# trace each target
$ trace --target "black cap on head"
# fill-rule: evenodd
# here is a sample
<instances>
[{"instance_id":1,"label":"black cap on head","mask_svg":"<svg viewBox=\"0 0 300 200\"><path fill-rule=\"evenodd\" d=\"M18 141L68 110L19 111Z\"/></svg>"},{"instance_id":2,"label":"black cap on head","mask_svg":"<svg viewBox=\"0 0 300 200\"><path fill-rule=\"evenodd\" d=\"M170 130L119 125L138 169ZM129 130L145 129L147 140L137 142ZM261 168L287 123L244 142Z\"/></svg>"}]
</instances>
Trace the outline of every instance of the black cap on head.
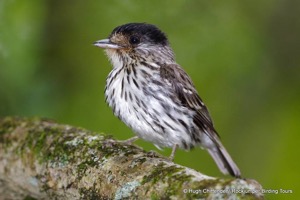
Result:
<instances>
[{"instance_id":1,"label":"black cap on head","mask_svg":"<svg viewBox=\"0 0 300 200\"><path fill-rule=\"evenodd\" d=\"M165 33L164 33L154 25L145 23L129 23L117 27L113 30L110 36L114 35L112 34L117 34L119 33L130 36L132 35L136 35L140 37L146 39L144 40L148 41L152 42L156 44L167 45L168 43L167 37L166 37Z\"/></svg>"}]
</instances>

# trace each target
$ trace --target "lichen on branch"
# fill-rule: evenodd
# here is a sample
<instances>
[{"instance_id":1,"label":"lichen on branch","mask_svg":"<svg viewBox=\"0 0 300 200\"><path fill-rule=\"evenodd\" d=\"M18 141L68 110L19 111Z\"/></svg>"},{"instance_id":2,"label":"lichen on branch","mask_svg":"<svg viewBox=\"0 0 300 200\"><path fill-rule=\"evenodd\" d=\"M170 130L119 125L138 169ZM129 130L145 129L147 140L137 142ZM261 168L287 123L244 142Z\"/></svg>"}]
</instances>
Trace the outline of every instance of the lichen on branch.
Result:
<instances>
[{"instance_id":1,"label":"lichen on branch","mask_svg":"<svg viewBox=\"0 0 300 200\"><path fill-rule=\"evenodd\" d=\"M126 198L133 199L216 199L263 199L263 195L260 191L261 187L256 181L249 179L239 179L229 178L225 179L209 177L194 170L178 165L159 155L151 152L146 152L138 147L117 142L112 137L102 133L98 133L75 127L59 124L47 119L33 118L5 117L0 120L0 194L7 199L22 199L26 198L45 199L122 199ZM249 191L243 193L238 191Z\"/></svg>"}]
</instances>

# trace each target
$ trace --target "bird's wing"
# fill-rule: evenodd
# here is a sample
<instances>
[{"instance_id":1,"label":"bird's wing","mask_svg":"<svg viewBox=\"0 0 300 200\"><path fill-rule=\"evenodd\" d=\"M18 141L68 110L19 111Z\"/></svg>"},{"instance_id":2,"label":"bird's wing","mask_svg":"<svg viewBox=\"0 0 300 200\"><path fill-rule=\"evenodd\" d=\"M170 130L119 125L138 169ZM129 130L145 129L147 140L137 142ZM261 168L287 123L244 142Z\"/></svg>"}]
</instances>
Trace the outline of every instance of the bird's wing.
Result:
<instances>
[{"instance_id":1,"label":"bird's wing","mask_svg":"<svg viewBox=\"0 0 300 200\"><path fill-rule=\"evenodd\" d=\"M176 64L167 64L160 68L160 75L166 82L171 84L175 94L175 98L184 106L187 107L196 112L196 114L193 119L195 124L201 129L205 132L211 133L207 135L212 139L215 140L219 137L213 126L213 122L212 121L209 113L206 107L199 96L190 78L180 66Z\"/></svg>"},{"instance_id":2,"label":"bird's wing","mask_svg":"<svg viewBox=\"0 0 300 200\"><path fill-rule=\"evenodd\" d=\"M224 147L219 140L219 136L213 126L213 124L208 111L206 107L203 103L196 90L190 78L183 70L179 65L175 64L165 65L160 69L161 77L165 80L167 84L171 84L173 91L175 94L174 98L178 101L184 106L196 112L193 118L194 123L198 126L201 131L205 134L213 141L216 146L211 146L207 149L209 153L215 161L221 171L225 174L230 174L236 177L240 177L241 174L239 169L230 156Z\"/></svg>"}]
</instances>

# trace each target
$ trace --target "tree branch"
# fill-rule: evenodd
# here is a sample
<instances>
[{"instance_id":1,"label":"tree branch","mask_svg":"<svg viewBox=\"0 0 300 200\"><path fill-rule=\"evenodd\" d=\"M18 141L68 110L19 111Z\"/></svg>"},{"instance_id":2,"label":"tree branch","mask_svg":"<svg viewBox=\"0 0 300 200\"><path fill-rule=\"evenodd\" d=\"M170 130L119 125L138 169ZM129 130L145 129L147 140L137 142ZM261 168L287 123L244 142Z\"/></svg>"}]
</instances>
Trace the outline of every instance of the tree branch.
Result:
<instances>
[{"instance_id":1,"label":"tree branch","mask_svg":"<svg viewBox=\"0 0 300 200\"><path fill-rule=\"evenodd\" d=\"M105 134L92 132L81 128L58 124L52 121L38 118L31 119L12 117L0 118L0 194L3 199L22 199L26 198L47 199L161 199L247 199L263 199L263 195L260 191L261 187L256 181L248 179L237 179L231 178L225 179L209 177L194 170L172 163L165 158L154 153L148 153L135 146L128 146L113 140Z\"/></svg>"}]
</instances>

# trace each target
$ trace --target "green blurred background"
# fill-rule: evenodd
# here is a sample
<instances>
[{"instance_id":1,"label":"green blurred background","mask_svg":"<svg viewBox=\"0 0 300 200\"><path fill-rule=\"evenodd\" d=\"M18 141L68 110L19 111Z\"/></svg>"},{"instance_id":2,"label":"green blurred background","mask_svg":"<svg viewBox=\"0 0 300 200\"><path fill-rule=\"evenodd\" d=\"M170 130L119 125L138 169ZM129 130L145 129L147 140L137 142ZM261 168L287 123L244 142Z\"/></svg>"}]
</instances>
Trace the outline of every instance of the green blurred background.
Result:
<instances>
[{"instance_id":1,"label":"green blurred background","mask_svg":"<svg viewBox=\"0 0 300 200\"><path fill-rule=\"evenodd\" d=\"M29 1L13 0L0 0L0 116L16 115L21 116L39 116L55 119L56 121L114 135L117 139L126 139L134 135L131 130L115 117L104 101L105 78L112 69L103 51L93 46L93 42L107 37L114 27L129 22L146 22L155 24L167 33L171 44L176 54L177 61L191 76L200 94L210 111L216 127L224 144L240 168L244 177L256 179L267 189L292 189L294 194L267 195L267 199L300 199L299 188L300 104L300 1L289 0L243 1L186 1L182 0L168 1L140 1L136 0L86 1L33 0ZM196 169L212 176L222 176L215 164L206 152L199 148L190 152L178 151L175 159L176 163ZM146 150L158 150L150 143L138 141ZM165 149L161 154L170 155L170 149Z\"/></svg>"}]
</instances>

